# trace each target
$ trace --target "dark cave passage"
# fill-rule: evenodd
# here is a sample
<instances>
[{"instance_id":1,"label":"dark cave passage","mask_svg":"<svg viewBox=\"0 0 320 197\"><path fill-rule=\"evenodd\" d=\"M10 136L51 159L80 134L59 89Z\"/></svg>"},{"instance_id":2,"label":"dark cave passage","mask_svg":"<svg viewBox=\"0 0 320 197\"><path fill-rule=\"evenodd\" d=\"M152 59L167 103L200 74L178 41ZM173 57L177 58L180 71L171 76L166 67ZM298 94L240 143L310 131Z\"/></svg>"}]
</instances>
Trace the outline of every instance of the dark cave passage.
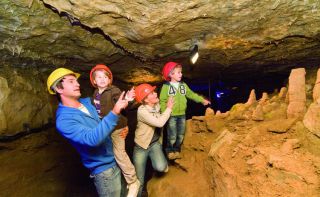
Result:
<instances>
[{"instance_id":1,"label":"dark cave passage","mask_svg":"<svg viewBox=\"0 0 320 197\"><path fill-rule=\"evenodd\" d=\"M255 89L256 96L257 100L261 98L263 92L268 93L269 97L273 93L277 93L281 87L286 87L287 82L289 74L289 73L276 73L272 75L260 76L256 76L252 75L246 78L236 78L233 80L222 80L224 79L217 80L213 79L207 80L188 80L187 82L192 90L204 96L212 101L210 106L205 106L201 104L194 103L193 101L188 101L187 117L190 118L193 116L199 116L204 115L205 110L207 107L211 107L215 111L220 110L220 112L224 112L229 111L234 104L239 103L245 103L247 100L252 89Z\"/></svg>"}]
</instances>

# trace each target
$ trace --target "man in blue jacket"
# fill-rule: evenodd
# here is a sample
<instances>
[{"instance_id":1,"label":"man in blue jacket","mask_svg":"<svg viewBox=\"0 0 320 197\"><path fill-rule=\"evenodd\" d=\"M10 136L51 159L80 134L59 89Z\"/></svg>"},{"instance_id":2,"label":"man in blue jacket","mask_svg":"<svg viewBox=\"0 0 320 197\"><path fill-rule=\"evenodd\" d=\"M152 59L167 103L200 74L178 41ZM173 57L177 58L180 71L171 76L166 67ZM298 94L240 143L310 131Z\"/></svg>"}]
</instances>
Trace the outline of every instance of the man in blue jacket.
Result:
<instances>
[{"instance_id":1,"label":"man in blue jacket","mask_svg":"<svg viewBox=\"0 0 320 197\"><path fill-rule=\"evenodd\" d=\"M110 134L116 125L120 111L128 105L127 101L123 99L124 93L122 94L111 112L102 119L100 119L95 108L91 103L90 98L81 98L80 87L77 79L81 75L65 68L58 68L51 73L47 81L47 87L50 94L55 94L60 102L56 114L56 125L57 129L74 147L80 155L84 166L89 169L93 178L99 196L110 196L119 197L121 193L121 174L119 169L116 164L112 149L112 144Z\"/></svg>"}]
</instances>

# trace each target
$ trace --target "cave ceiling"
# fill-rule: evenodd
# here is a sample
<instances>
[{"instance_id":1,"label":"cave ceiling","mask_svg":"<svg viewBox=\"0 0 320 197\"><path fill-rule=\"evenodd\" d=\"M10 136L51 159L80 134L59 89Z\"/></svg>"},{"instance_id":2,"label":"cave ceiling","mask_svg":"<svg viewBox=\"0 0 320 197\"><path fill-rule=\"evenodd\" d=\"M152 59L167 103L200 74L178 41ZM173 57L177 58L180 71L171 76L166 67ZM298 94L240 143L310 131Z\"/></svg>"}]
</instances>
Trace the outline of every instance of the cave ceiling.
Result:
<instances>
[{"instance_id":1,"label":"cave ceiling","mask_svg":"<svg viewBox=\"0 0 320 197\"><path fill-rule=\"evenodd\" d=\"M80 72L88 72L92 66L98 63L104 63L110 66L116 77L120 80L131 83L156 82L161 80L160 69L166 61L178 61L184 65L184 75L189 78L227 77L238 76L242 74L263 74L279 72L290 67L303 66L316 66L320 58L320 2L316 0L276 0L272 1L240 0L196 0L192 1L172 0L140 0L132 1L120 0L114 1L96 0L0 0L0 55L3 63L18 67L35 66L45 71L55 67L62 66L75 69ZM196 64L192 66L189 60L190 50L194 45L198 45L200 57Z\"/></svg>"}]
</instances>

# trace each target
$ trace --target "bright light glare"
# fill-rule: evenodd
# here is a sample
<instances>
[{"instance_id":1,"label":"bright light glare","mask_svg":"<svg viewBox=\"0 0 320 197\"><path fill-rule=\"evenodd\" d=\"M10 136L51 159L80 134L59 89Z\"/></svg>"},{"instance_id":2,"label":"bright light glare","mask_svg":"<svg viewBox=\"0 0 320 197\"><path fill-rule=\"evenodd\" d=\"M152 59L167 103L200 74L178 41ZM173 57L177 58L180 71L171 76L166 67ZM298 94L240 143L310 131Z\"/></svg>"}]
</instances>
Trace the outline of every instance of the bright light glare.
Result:
<instances>
[{"instance_id":1,"label":"bright light glare","mask_svg":"<svg viewBox=\"0 0 320 197\"><path fill-rule=\"evenodd\" d=\"M197 51L191 58L191 63L194 64L195 64L199 56L199 54Z\"/></svg>"},{"instance_id":2,"label":"bright light glare","mask_svg":"<svg viewBox=\"0 0 320 197\"><path fill-rule=\"evenodd\" d=\"M221 92L216 92L216 96L217 98L221 98L221 96L225 93Z\"/></svg>"}]
</instances>

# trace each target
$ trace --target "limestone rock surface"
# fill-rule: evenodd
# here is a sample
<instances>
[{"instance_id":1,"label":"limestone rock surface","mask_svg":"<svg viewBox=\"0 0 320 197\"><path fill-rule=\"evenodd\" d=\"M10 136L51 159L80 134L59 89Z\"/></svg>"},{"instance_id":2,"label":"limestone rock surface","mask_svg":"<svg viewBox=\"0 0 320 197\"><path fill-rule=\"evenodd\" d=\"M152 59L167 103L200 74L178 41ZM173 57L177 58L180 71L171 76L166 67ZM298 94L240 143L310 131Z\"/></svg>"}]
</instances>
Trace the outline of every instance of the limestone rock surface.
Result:
<instances>
[{"instance_id":1,"label":"limestone rock surface","mask_svg":"<svg viewBox=\"0 0 320 197\"><path fill-rule=\"evenodd\" d=\"M153 1L141 0L136 1L80 0L2 0L0 4L0 48L1 60L15 65L44 66L49 65L71 67L87 72L92 66L98 63L104 63L109 65L119 79L131 83L140 83L133 74L139 72L138 76L146 76L145 81L152 82L160 81L160 69L165 62L171 60L179 61L185 66L184 73L188 78L212 77L222 73L227 77L238 76L233 74L250 73L263 73L283 71L290 67L305 65L315 65L320 59L320 45L318 41L320 30L320 3L316 1L272 1L238 0L234 1L214 0L200 0L190 1L176 0ZM200 56L198 63L194 66L190 65L189 59L190 50L194 45L198 45Z\"/></svg>"},{"instance_id":2,"label":"limestone rock surface","mask_svg":"<svg viewBox=\"0 0 320 197\"><path fill-rule=\"evenodd\" d=\"M24 72L13 70L10 68L5 68L0 71L0 134L13 135L25 131L28 129L39 128L46 124L53 119L54 115L49 96L46 91L46 87L42 81L43 79L41 75L38 71L31 69L25 69Z\"/></svg>"}]
</instances>

